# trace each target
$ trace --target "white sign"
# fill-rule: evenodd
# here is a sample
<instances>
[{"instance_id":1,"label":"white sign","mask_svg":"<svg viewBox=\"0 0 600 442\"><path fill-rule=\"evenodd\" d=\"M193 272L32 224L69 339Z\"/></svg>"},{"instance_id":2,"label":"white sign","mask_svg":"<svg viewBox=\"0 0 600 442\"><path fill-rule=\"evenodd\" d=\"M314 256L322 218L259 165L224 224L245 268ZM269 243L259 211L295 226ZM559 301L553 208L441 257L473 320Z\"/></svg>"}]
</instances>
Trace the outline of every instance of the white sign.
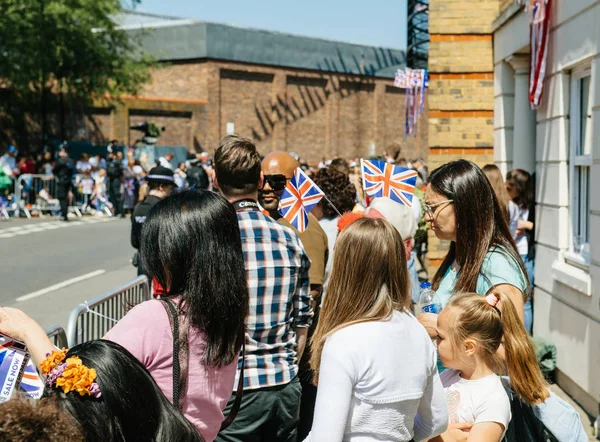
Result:
<instances>
[{"instance_id":1,"label":"white sign","mask_svg":"<svg viewBox=\"0 0 600 442\"><path fill-rule=\"evenodd\" d=\"M235 133L234 127L234 123L232 122L228 122L226 125L226 129L227 135L231 135Z\"/></svg>"}]
</instances>

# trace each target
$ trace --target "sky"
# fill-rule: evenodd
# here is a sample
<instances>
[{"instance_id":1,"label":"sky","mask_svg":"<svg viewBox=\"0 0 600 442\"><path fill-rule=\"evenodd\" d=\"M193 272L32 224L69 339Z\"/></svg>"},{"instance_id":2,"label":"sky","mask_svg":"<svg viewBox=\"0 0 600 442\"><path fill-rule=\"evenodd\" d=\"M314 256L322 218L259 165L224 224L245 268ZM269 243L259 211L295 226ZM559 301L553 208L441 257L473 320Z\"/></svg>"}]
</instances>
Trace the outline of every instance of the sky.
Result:
<instances>
[{"instance_id":1,"label":"sky","mask_svg":"<svg viewBox=\"0 0 600 442\"><path fill-rule=\"evenodd\" d=\"M227 1L209 0L141 0L141 4L136 7L138 11L162 14L239 26L270 30L381 47L401 49L406 48L406 0L345 0L298 0L293 2L289 0L233 0Z\"/></svg>"}]
</instances>

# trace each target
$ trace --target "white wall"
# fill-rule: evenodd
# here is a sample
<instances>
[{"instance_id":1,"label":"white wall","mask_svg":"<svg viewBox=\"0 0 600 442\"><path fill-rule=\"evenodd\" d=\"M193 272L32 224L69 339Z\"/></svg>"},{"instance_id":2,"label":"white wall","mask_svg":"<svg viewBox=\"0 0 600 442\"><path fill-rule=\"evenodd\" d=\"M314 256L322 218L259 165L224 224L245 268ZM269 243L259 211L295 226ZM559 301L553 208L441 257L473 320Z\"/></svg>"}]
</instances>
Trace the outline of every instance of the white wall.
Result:
<instances>
[{"instance_id":1,"label":"white wall","mask_svg":"<svg viewBox=\"0 0 600 442\"><path fill-rule=\"evenodd\" d=\"M600 398L600 290L593 289L600 286L600 17L600 0L556 0L554 4L553 18L543 102L537 113L536 128L536 217L536 280L534 314L534 334L547 338L558 346L558 368L588 394L588 398L580 398L588 412L597 412L597 402ZM593 109L592 120L593 160L591 191L590 245L592 258L589 268L577 268L565 262L563 254L569 247L570 216L569 199L569 117L570 70L581 64L592 61L591 97ZM510 131L515 122L505 123L511 117L508 104L514 91L510 85L510 73L505 66L505 59L522 50L528 39L528 14L520 11L494 33L495 85L495 126L497 133L495 140L495 158L499 165L517 167L512 161L512 149L519 141L511 139Z\"/></svg>"}]
</instances>

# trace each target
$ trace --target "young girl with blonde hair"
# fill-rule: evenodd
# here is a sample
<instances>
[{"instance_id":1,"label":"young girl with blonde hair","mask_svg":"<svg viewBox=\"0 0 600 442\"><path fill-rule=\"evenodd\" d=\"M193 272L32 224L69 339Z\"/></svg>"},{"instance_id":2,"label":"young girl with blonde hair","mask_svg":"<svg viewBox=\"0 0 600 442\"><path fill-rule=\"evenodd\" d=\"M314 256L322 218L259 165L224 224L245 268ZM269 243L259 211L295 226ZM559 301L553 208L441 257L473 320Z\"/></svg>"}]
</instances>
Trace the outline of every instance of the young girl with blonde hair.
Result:
<instances>
[{"instance_id":1,"label":"young girl with blonde hair","mask_svg":"<svg viewBox=\"0 0 600 442\"><path fill-rule=\"evenodd\" d=\"M318 388L312 431L306 440L324 442L377 440L382 441L400 441L425 440L444 431L448 421L447 406L437 370L435 350L427 333L409 311L411 301L410 286L403 241L397 230L387 220L362 218L353 222L340 234L335 246L332 274L315 333L312 338L311 364Z\"/></svg>"},{"instance_id":2,"label":"young girl with blonde hair","mask_svg":"<svg viewBox=\"0 0 600 442\"><path fill-rule=\"evenodd\" d=\"M550 395L537 362L533 343L527 334L513 304L507 294L494 292L484 297L478 294L455 295L438 317L437 334L438 354L444 366L449 368L440 375L446 393L450 417L450 425L468 422L474 423L468 435L468 442L499 442L505 433L511 418L511 408L508 396L498 374L507 372L514 392L527 404L533 405L543 403ZM451 429L433 441L455 441ZM498 350L502 344L503 361L498 356Z\"/></svg>"}]
</instances>

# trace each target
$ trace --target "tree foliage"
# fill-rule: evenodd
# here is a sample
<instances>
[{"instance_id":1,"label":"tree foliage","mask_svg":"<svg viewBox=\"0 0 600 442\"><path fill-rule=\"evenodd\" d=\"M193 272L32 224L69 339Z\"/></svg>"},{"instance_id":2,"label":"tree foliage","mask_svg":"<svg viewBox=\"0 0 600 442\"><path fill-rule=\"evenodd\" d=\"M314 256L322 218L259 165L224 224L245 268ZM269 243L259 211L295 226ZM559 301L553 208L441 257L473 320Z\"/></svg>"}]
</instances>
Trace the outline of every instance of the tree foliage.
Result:
<instances>
[{"instance_id":1,"label":"tree foliage","mask_svg":"<svg viewBox=\"0 0 600 442\"><path fill-rule=\"evenodd\" d=\"M68 94L85 100L108 93L114 96L136 93L149 76L148 66L150 61L143 56L125 31L118 29L112 18L122 10L121 0L0 0L0 79L3 87L10 89L21 95L49 91Z\"/></svg>"}]
</instances>

